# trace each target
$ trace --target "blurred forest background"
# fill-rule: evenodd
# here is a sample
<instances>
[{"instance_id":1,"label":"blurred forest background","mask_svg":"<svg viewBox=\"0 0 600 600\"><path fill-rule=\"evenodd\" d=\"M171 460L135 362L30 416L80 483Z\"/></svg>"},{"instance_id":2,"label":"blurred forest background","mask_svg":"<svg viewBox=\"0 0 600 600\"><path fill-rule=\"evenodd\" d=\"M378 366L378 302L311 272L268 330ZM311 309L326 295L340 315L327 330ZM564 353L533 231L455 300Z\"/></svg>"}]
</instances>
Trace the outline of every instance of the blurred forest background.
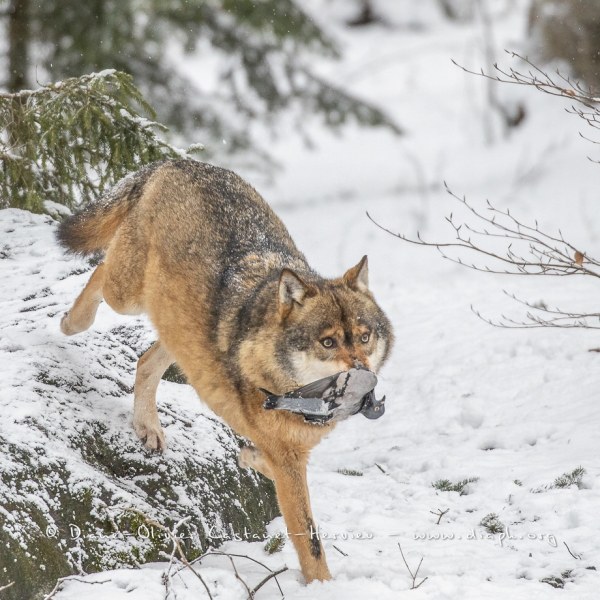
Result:
<instances>
[{"instance_id":1,"label":"blurred forest background","mask_svg":"<svg viewBox=\"0 0 600 600\"><path fill-rule=\"evenodd\" d=\"M178 147L200 152L199 157L229 166L275 173L279 162L268 141L282 131L310 142L306 125L317 120L327 128L340 129L354 122L366 127L383 127L398 138L413 127L378 103L376 89L370 98L356 93L339 78L330 76L349 46L347 37L340 41L341 29L349 36L361 36L366 29L392 30L400 38L426 31L431 18L457 24L478 23L484 36L480 65L490 69L499 49L494 46L494 19L523 7L519 0L427 0L417 3L400 0L168 0L0 0L1 38L0 93L0 206L16 206L42 212L46 200L72 207L90 201L127 172L150 160L183 153ZM578 78L593 88L600 87L600 2L574 0L530 0L527 30L517 49L541 65L558 61L563 73ZM527 115L523 105L503 105L493 87L489 87L488 110L499 114L506 130L518 126ZM374 71L381 67L376 60L357 68ZM410 60L410 56L397 55L395 61ZM492 137L490 123L486 135Z\"/></svg>"}]
</instances>

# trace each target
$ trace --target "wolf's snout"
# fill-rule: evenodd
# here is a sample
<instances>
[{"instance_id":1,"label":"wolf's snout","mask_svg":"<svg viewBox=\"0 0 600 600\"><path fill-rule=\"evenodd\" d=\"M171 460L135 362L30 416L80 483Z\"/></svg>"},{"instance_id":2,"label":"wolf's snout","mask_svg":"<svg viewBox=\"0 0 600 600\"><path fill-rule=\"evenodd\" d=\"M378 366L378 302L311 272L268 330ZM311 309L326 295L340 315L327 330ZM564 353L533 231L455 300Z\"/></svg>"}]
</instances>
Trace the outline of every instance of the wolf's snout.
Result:
<instances>
[{"instance_id":1,"label":"wolf's snout","mask_svg":"<svg viewBox=\"0 0 600 600\"><path fill-rule=\"evenodd\" d=\"M353 359L352 365L350 365L354 368L359 369L369 369L369 365L367 364L367 360Z\"/></svg>"}]
</instances>

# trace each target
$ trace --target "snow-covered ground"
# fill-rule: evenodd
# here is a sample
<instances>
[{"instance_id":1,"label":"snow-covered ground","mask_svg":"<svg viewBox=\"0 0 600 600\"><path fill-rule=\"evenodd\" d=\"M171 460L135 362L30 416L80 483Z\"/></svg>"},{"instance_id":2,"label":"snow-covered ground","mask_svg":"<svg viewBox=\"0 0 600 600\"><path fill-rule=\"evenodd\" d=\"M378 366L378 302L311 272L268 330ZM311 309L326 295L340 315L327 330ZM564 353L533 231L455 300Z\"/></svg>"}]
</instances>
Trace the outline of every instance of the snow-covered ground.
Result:
<instances>
[{"instance_id":1,"label":"snow-covered ground","mask_svg":"<svg viewBox=\"0 0 600 600\"><path fill-rule=\"evenodd\" d=\"M308 472L313 507L322 535L334 581L304 586L291 543L279 553L266 555L263 542L229 541L220 550L254 557L274 569L289 567L278 579L286 599L390 599L597 598L600 585L600 524L599 355L588 350L600 346L600 334L587 330L509 330L492 328L472 314L471 304L492 318L506 312L522 316L522 309L501 293L503 288L529 299L576 310L596 310L597 285L594 280L495 276L478 273L441 259L434 250L408 245L378 230L365 216L365 210L388 228L410 234L418 229L430 240L452 237L444 216L458 207L443 189L443 181L481 207L486 199L552 232L558 229L586 253L600 255L599 167L586 159L598 150L577 135L586 125L564 111L560 101L530 90L502 86L496 91L503 102L524 102L528 114L522 126L505 138L485 103L485 82L452 66L450 58L476 69L483 65L483 27L477 22L449 23L437 15L434 2L423 2L420 15L406 9L407 1L379 2L394 24L349 33L340 26L345 14L343 1L310 0L308 4L338 37L347 54L342 63L322 64L322 72L388 109L408 134L399 139L385 132L349 129L341 138L327 133L309 120L306 131L317 147L312 152L295 138L284 135L270 143L275 157L287 168L272 185L246 174L278 211L313 266L325 275L338 276L365 253L369 254L371 286L395 327L397 345L377 388L388 397L386 416L372 423L359 415L343 423L314 451ZM171 575L169 596L163 575L169 564L150 564L138 570L99 573L65 582L56 599L195 599L208 597L200 581L186 569ZM497 17L494 35L499 58L503 48L524 52L525 26L524 2L489 2ZM197 566L216 600L248 597L228 558L212 556ZM240 575L252 587L266 575L264 569L245 559L235 560ZM581 466L586 471L578 485L556 489L554 479ZM505 527L504 534L489 534L479 523L493 512ZM431 484L444 479L454 483L471 478L462 493L438 490ZM416 583L427 578L416 590L400 553L399 543L413 572L423 558ZM272 580L256 594L266 600L282 597ZM561 578L565 588L556 589L542 579ZM270 524L271 534L283 529L281 518ZM493 127L493 144L486 139L486 126Z\"/></svg>"}]
</instances>

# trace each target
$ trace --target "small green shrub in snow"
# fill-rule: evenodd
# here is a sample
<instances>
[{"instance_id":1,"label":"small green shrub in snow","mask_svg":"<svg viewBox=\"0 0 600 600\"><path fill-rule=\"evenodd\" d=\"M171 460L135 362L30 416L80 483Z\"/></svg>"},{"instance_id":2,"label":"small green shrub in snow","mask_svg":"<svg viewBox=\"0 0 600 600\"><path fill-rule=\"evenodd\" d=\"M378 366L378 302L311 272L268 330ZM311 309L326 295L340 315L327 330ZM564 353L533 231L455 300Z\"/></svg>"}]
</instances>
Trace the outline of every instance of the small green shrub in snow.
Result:
<instances>
[{"instance_id":1,"label":"small green shrub in snow","mask_svg":"<svg viewBox=\"0 0 600 600\"><path fill-rule=\"evenodd\" d=\"M343 475L352 476L363 476L363 472L362 472L358 470L343 468L337 470L337 472Z\"/></svg>"},{"instance_id":2,"label":"small green shrub in snow","mask_svg":"<svg viewBox=\"0 0 600 600\"><path fill-rule=\"evenodd\" d=\"M479 477L469 477L471 478L466 478L457 482L452 482L446 479L440 479L434 482L432 485L435 489L442 491L452 491L457 492L461 495L467 495L467 486L471 483L478 481Z\"/></svg>"},{"instance_id":3,"label":"small green shrub in snow","mask_svg":"<svg viewBox=\"0 0 600 600\"><path fill-rule=\"evenodd\" d=\"M566 472L556 478L552 484L547 484L532 490L532 493L540 493L554 489L563 489L568 488L572 485L576 485L580 490L582 486L582 479L586 472L583 467L579 466L570 472Z\"/></svg>"},{"instance_id":4,"label":"small green shrub in snow","mask_svg":"<svg viewBox=\"0 0 600 600\"><path fill-rule=\"evenodd\" d=\"M540 580L541 582L546 583L551 586L558 589L563 589L566 582L573 580L573 571L569 569L562 572L560 576L552 576L546 577Z\"/></svg>"},{"instance_id":5,"label":"small green shrub in snow","mask_svg":"<svg viewBox=\"0 0 600 600\"><path fill-rule=\"evenodd\" d=\"M579 466L572 471L563 474L555 479L554 483L552 487L557 488L567 488L574 484L579 488L581 488L582 478L586 471L583 467Z\"/></svg>"},{"instance_id":6,"label":"small green shrub in snow","mask_svg":"<svg viewBox=\"0 0 600 600\"><path fill-rule=\"evenodd\" d=\"M281 551L285 545L286 539L283 533L280 532L270 537L264 546L264 550L270 555Z\"/></svg>"},{"instance_id":7,"label":"small green shrub in snow","mask_svg":"<svg viewBox=\"0 0 600 600\"><path fill-rule=\"evenodd\" d=\"M501 533L505 530L505 526L500 520L496 513L489 513L480 521L479 525L485 528L488 532L492 534Z\"/></svg>"}]
</instances>

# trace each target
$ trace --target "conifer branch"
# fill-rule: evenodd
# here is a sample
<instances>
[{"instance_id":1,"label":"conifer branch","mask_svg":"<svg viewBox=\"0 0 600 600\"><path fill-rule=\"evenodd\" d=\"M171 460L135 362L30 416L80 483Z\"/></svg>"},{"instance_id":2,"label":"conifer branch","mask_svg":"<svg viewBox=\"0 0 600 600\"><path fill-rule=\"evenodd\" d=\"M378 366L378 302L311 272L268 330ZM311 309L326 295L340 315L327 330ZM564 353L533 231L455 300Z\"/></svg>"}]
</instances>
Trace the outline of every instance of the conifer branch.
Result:
<instances>
[{"instance_id":1,"label":"conifer branch","mask_svg":"<svg viewBox=\"0 0 600 600\"><path fill-rule=\"evenodd\" d=\"M45 200L50 200L72 208L95 199L127 173L151 161L185 154L160 138L157 132L166 130L164 126L153 120L156 114L133 83L132 76L113 70L104 71L45 85L37 89L0 93L0 208L15 207L43 213Z\"/></svg>"}]
</instances>

